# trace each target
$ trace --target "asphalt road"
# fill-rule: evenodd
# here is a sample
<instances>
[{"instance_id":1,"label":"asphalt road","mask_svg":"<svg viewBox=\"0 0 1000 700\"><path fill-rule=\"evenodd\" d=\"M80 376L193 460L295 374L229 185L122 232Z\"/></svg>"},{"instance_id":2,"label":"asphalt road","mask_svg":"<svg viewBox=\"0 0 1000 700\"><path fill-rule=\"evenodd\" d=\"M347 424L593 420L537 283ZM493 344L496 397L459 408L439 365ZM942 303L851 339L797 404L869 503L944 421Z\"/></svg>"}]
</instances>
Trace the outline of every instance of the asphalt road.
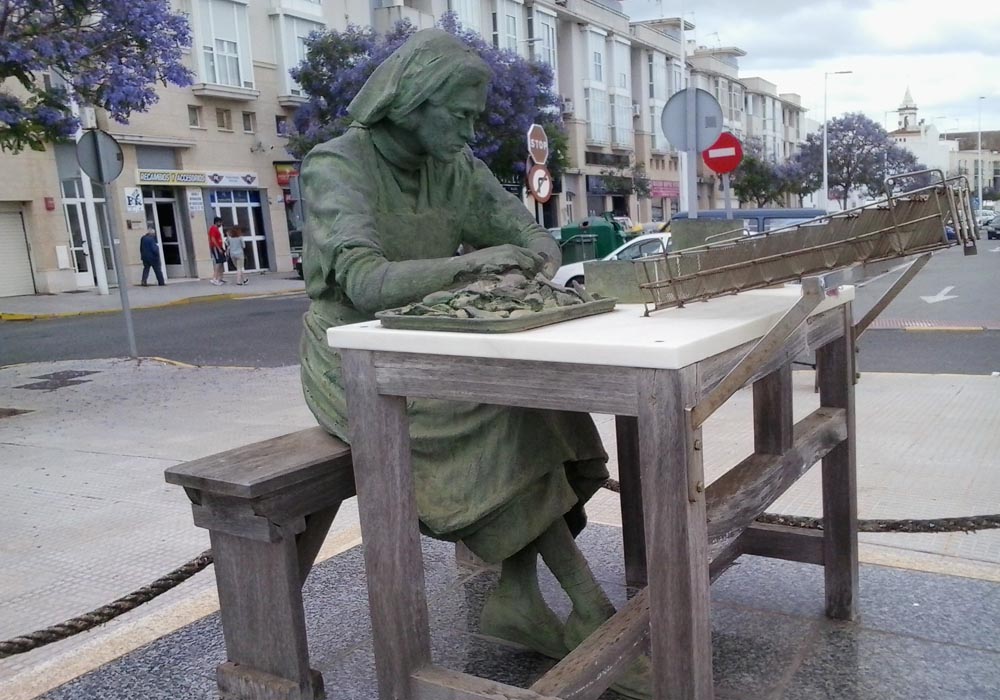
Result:
<instances>
[{"instance_id":1,"label":"asphalt road","mask_svg":"<svg viewBox=\"0 0 1000 700\"><path fill-rule=\"evenodd\" d=\"M156 356L196 365L273 367L297 364L302 315L308 307L308 298L303 294L296 296L282 296L197 303L156 309L137 309L132 312L137 349L140 356ZM58 319L0 323L0 366L19 363L73 359L87 359L128 356L128 348L123 318L120 312Z\"/></svg>"},{"instance_id":2,"label":"asphalt road","mask_svg":"<svg viewBox=\"0 0 1000 700\"><path fill-rule=\"evenodd\" d=\"M197 365L275 367L297 363L301 319L309 300L303 295L200 303L159 309L140 309L133 312L138 351L141 356L155 356ZM1000 371L1000 331L958 332L886 330L869 330L860 341L859 366L860 371L935 373L988 374ZM115 357L128 355L121 314L103 314L62 319L0 323L0 366L28 362ZM864 306L866 290L859 290L859 308ZM954 313L969 315L960 306Z\"/></svg>"}]
</instances>

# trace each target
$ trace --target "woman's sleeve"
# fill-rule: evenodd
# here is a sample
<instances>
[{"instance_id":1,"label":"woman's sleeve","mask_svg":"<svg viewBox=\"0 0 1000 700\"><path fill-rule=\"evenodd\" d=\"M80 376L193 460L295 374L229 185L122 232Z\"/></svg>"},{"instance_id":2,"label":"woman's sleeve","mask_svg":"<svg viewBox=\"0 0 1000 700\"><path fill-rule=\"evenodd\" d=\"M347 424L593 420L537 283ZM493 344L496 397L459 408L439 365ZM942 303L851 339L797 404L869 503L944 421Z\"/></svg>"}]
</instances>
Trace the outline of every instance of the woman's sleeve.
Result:
<instances>
[{"instance_id":1,"label":"woman's sleeve","mask_svg":"<svg viewBox=\"0 0 1000 700\"><path fill-rule=\"evenodd\" d=\"M306 215L305 253L315 265L317 261L327 285L337 284L358 310L371 314L418 300L430 293L449 287L467 266L457 258L393 261L386 260L377 229L374 208L378 202L377 183L361 164L343 154L324 150L312 152L303 162L302 181Z\"/></svg>"},{"instance_id":2,"label":"woman's sleeve","mask_svg":"<svg viewBox=\"0 0 1000 700\"><path fill-rule=\"evenodd\" d=\"M557 243L547 231L538 224L525 206L517 197L506 191L486 165L480 159L472 157L472 170L473 184L468 216L463 224L463 241L478 249L505 244L514 244L544 255L549 261L550 273L554 272L561 262L561 254Z\"/></svg>"}]
</instances>

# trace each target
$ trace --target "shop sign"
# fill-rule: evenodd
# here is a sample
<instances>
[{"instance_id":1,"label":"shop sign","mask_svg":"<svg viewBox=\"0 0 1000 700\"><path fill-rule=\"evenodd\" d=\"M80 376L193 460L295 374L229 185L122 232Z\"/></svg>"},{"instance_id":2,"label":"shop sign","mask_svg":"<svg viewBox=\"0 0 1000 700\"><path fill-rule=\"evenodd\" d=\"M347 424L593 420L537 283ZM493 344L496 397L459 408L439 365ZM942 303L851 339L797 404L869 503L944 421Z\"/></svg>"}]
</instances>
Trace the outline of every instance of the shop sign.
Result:
<instances>
[{"instance_id":1,"label":"shop sign","mask_svg":"<svg viewBox=\"0 0 1000 700\"><path fill-rule=\"evenodd\" d=\"M297 164L289 163L277 163L274 165L277 182L277 184L283 188L286 188L290 186L291 177L299 175Z\"/></svg>"},{"instance_id":2,"label":"shop sign","mask_svg":"<svg viewBox=\"0 0 1000 700\"><path fill-rule=\"evenodd\" d=\"M259 182L257 174L252 172L200 171L149 169L138 169L137 174L138 184L176 186L199 185L214 187L236 187L243 188L256 186Z\"/></svg>"},{"instance_id":3,"label":"shop sign","mask_svg":"<svg viewBox=\"0 0 1000 700\"><path fill-rule=\"evenodd\" d=\"M144 169L137 170L137 179L140 184L151 184L179 186L194 184L207 184L207 178L204 172L178 170Z\"/></svg>"},{"instance_id":4,"label":"shop sign","mask_svg":"<svg viewBox=\"0 0 1000 700\"><path fill-rule=\"evenodd\" d=\"M206 175L210 186L229 187L246 187L255 185L258 181L257 173L247 172L215 172L209 171Z\"/></svg>"},{"instance_id":5,"label":"shop sign","mask_svg":"<svg viewBox=\"0 0 1000 700\"><path fill-rule=\"evenodd\" d=\"M651 198L679 198L680 194L679 182L673 181L660 181L654 180L650 182L650 194Z\"/></svg>"},{"instance_id":6,"label":"shop sign","mask_svg":"<svg viewBox=\"0 0 1000 700\"><path fill-rule=\"evenodd\" d=\"M126 211L130 213L140 213L144 211L144 203L141 188L137 187L126 187L122 189L125 199Z\"/></svg>"},{"instance_id":7,"label":"shop sign","mask_svg":"<svg viewBox=\"0 0 1000 700\"><path fill-rule=\"evenodd\" d=\"M197 188L187 188L186 192L188 209L189 213L199 213L204 211L204 201L202 191Z\"/></svg>"}]
</instances>

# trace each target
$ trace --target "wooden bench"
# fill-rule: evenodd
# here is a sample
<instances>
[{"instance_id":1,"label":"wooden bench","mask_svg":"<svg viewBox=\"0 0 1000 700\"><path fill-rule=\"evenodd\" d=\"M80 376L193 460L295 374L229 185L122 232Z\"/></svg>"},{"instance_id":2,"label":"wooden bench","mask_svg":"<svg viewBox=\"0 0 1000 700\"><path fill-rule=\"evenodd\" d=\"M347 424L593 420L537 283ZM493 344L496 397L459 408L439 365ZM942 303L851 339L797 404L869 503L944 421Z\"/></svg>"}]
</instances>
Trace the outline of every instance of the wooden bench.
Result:
<instances>
[{"instance_id":1,"label":"wooden bench","mask_svg":"<svg viewBox=\"0 0 1000 700\"><path fill-rule=\"evenodd\" d=\"M191 502L195 525L209 530L228 660L217 668L218 689L225 700L318 700L325 697L322 677L309 663L301 589L342 501L356 495L350 447L316 427L238 448L169 468L165 473L166 482L183 486Z\"/></svg>"}]
</instances>

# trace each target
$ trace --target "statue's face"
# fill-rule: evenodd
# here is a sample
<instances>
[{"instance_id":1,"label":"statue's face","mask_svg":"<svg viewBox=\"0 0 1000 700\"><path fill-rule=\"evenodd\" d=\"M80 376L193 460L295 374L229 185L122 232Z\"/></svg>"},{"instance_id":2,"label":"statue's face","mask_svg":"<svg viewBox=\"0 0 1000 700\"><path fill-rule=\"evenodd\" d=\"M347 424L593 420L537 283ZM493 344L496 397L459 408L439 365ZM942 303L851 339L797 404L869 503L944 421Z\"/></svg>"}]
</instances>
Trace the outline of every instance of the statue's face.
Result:
<instances>
[{"instance_id":1,"label":"statue's face","mask_svg":"<svg viewBox=\"0 0 1000 700\"><path fill-rule=\"evenodd\" d=\"M474 137L474 119L485 109L487 85L484 81L473 84L461 85L424 103L417 111L414 133L425 153L439 161L447 161L464 148Z\"/></svg>"}]
</instances>

